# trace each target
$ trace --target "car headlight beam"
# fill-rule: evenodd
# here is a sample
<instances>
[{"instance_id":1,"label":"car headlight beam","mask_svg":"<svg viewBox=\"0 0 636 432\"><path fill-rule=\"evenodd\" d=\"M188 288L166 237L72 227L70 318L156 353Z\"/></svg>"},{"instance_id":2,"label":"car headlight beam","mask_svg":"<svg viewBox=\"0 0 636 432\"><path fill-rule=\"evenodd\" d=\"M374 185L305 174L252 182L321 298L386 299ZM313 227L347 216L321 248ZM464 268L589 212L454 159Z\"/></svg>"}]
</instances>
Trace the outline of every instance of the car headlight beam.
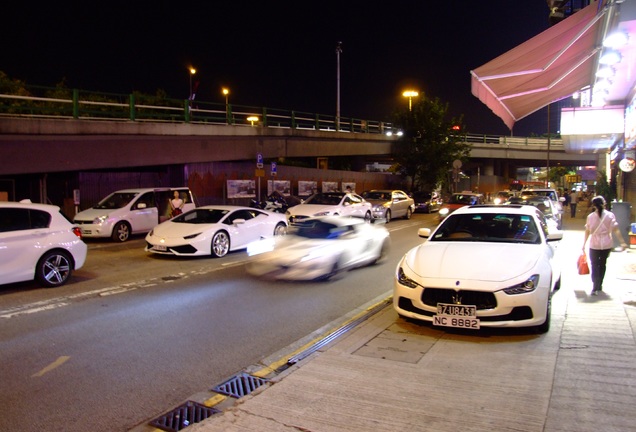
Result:
<instances>
[{"instance_id":1,"label":"car headlight beam","mask_svg":"<svg viewBox=\"0 0 636 432\"><path fill-rule=\"evenodd\" d=\"M511 295L521 294L528 293L534 291L537 287L539 283L539 274L533 275L525 281L521 283L508 288L502 289L506 294Z\"/></svg>"}]
</instances>

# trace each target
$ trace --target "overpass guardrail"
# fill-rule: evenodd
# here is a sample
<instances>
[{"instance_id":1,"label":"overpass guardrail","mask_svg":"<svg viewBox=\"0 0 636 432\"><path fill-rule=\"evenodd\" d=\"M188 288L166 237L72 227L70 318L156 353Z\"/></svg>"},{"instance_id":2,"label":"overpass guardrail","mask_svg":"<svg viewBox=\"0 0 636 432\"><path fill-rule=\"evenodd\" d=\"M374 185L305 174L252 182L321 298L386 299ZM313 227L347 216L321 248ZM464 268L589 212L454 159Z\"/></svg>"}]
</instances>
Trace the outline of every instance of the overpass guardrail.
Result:
<instances>
[{"instance_id":1,"label":"overpass guardrail","mask_svg":"<svg viewBox=\"0 0 636 432\"><path fill-rule=\"evenodd\" d=\"M160 94L155 96L134 93L126 95L61 88L54 88L28 85L18 88L16 92L0 91L0 116L39 118L67 118L91 120L113 120L206 124L247 126L258 125L266 127L330 131L386 134L392 132L391 123L379 121L342 117L338 119L333 115L319 114L288 110L199 101L172 99Z\"/></svg>"},{"instance_id":2,"label":"overpass guardrail","mask_svg":"<svg viewBox=\"0 0 636 432\"><path fill-rule=\"evenodd\" d=\"M171 99L161 94L147 95L136 92L129 94L119 94L89 91L59 87L48 87L29 85L23 85L12 91L5 89L0 93L0 117L48 118L52 119L69 118L84 120L150 122L158 122L250 126L257 124L264 127L357 133L390 134L397 132L389 122L342 117L338 120L334 115L319 114L263 107L246 106L202 101ZM540 138L469 134L463 136L465 142L475 146L484 146L516 148L547 148L547 138ZM551 138L551 145L554 150L563 150L562 140L558 138Z\"/></svg>"}]
</instances>

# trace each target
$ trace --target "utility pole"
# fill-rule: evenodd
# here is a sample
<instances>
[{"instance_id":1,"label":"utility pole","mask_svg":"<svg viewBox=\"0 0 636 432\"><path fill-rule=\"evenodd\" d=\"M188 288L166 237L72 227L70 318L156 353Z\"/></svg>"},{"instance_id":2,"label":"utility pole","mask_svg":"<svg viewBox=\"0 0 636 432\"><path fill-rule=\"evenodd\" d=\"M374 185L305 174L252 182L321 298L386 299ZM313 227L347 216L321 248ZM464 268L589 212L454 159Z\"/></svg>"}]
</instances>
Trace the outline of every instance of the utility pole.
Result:
<instances>
[{"instance_id":1,"label":"utility pole","mask_svg":"<svg viewBox=\"0 0 636 432\"><path fill-rule=\"evenodd\" d=\"M340 55L342 52L342 42L337 42L336 50L337 58L337 95L336 118L336 130L339 131L340 129Z\"/></svg>"}]
</instances>

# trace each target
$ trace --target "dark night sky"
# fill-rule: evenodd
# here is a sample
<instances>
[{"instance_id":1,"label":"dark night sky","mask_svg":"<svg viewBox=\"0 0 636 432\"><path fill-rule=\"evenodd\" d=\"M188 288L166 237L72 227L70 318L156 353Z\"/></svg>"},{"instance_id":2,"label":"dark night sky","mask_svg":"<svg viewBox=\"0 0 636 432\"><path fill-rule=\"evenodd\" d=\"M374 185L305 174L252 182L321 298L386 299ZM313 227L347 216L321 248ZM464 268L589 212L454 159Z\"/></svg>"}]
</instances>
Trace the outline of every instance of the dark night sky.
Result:
<instances>
[{"instance_id":1,"label":"dark night sky","mask_svg":"<svg viewBox=\"0 0 636 432\"><path fill-rule=\"evenodd\" d=\"M221 86L230 87L230 103L258 107L268 107L336 115L336 42L342 41L343 52L340 56L341 116L390 121L391 114L399 105L408 103L401 93L405 87L414 87L449 104L452 115L463 114L469 132L485 134L511 134L502 122L470 92L470 71L548 28L548 7L545 0L519 0L373 1L267 2L138 0L99 2L37 2L25 0L4 4L0 33L0 70L29 84L52 86L64 79L68 87L125 94L135 90L151 94L163 88L170 97L187 99L189 90L189 65L196 67L199 86L196 99L222 103ZM545 132L543 125L532 116L517 123L515 135Z\"/></svg>"}]
</instances>

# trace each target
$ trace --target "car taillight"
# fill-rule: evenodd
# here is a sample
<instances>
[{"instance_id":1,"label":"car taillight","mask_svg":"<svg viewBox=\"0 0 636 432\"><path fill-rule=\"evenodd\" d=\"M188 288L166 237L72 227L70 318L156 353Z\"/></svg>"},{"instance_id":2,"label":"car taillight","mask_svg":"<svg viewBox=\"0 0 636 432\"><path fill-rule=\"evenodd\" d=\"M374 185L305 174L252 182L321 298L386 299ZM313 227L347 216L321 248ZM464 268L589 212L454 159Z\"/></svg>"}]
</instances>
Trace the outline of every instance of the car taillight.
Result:
<instances>
[{"instance_id":1,"label":"car taillight","mask_svg":"<svg viewBox=\"0 0 636 432\"><path fill-rule=\"evenodd\" d=\"M82 236L81 229L78 227L73 227L72 230L75 235L80 238L82 238Z\"/></svg>"}]
</instances>

